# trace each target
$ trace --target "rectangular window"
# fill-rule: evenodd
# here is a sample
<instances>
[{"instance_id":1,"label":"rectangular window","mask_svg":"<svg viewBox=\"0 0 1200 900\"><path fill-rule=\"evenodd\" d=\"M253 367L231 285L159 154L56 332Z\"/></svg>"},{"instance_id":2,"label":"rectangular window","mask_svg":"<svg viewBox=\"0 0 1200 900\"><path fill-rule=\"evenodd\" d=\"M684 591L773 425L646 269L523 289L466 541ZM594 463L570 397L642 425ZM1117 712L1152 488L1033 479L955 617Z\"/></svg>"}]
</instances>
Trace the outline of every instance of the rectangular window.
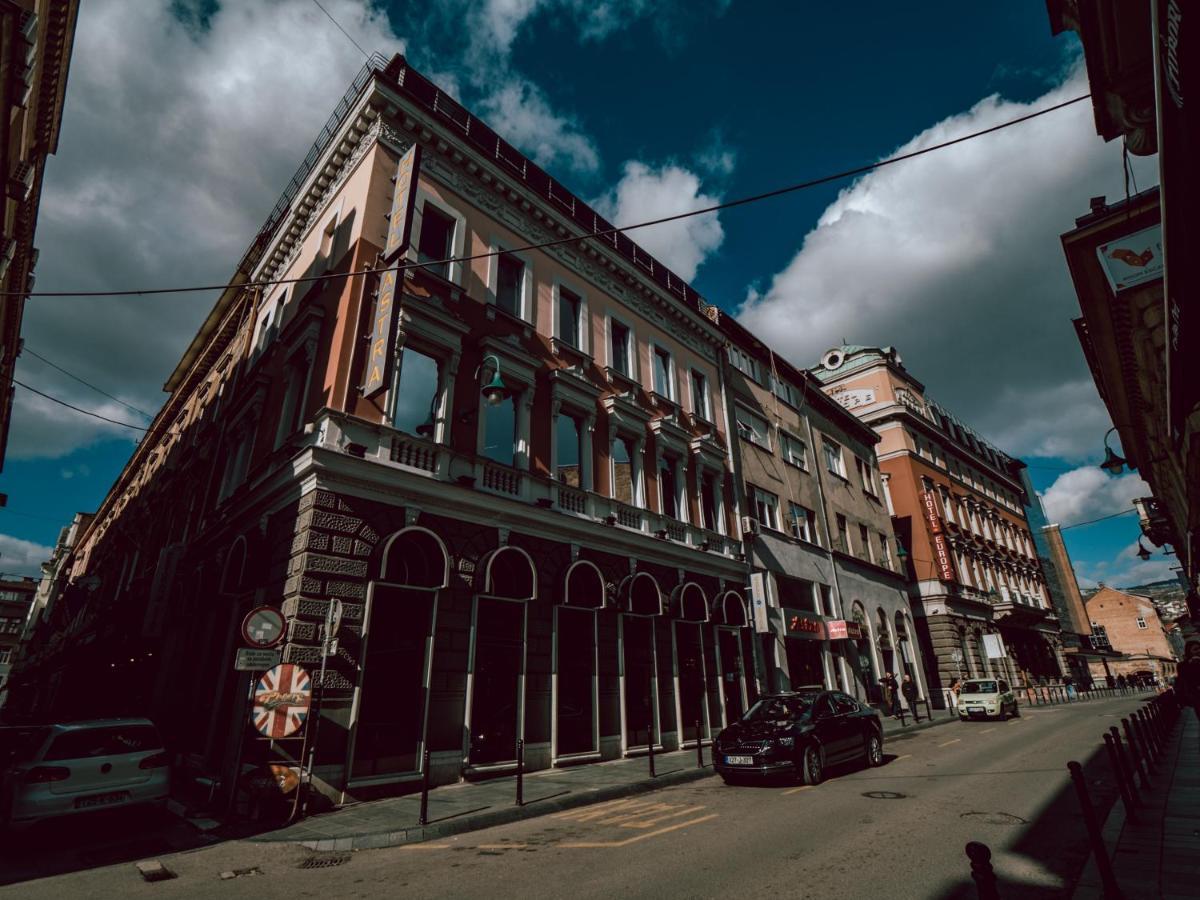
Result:
<instances>
[{"instance_id":1,"label":"rectangular window","mask_svg":"<svg viewBox=\"0 0 1200 900\"><path fill-rule=\"evenodd\" d=\"M610 365L612 369L627 377L633 378L633 372L630 363L632 358L631 347L631 333L628 327L615 320L610 320Z\"/></svg>"},{"instance_id":2,"label":"rectangular window","mask_svg":"<svg viewBox=\"0 0 1200 900\"><path fill-rule=\"evenodd\" d=\"M837 614L834 608L832 590L830 586L825 584L818 584L821 607L821 614L829 616L835 616Z\"/></svg>"},{"instance_id":3,"label":"rectangular window","mask_svg":"<svg viewBox=\"0 0 1200 900\"><path fill-rule=\"evenodd\" d=\"M664 516L676 519L680 518L677 500L677 481L676 464L675 459L663 456L661 462L659 473L659 484L662 504L661 509Z\"/></svg>"},{"instance_id":4,"label":"rectangular window","mask_svg":"<svg viewBox=\"0 0 1200 900\"><path fill-rule=\"evenodd\" d=\"M445 214L427 201L423 208L417 251L418 262L426 264L424 270L445 279L449 277L449 263L444 261L453 256L453 241L456 222L453 218Z\"/></svg>"},{"instance_id":5,"label":"rectangular window","mask_svg":"<svg viewBox=\"0 0 1200 900\"><path fill-rule=\"evenodd\" d=\"M1148 628L1147 622L1144 617L1140 616L1136 619L1138 629L1144 629Z\"/></svg>"},{"instance_id":6,"label":"rectangular window","mask_svg":"<svg viewBox=\"0 0 1200 900\"><path fill-rule=\"evenodd\" d=\"M874 467L870 462L856 456L855 459L856 468L862 484L863 491L872 497L877 497L877 492L875 487L874 472Z\"/></svg>"},{"instance_id":7,"label":"rectangular window","mask_svg":"<svg viewBox=\"0 0 1200 900\"><path fill-rule=\"evenodd\" d=\"M844 479L846 478L846 471L843 458L842 449L839 445L828 439L823 439L823 450L825 459L825 463L828 471Z\"/></svg>"},{"instance_id":8,"label":"rectangular window","mask_svg":"<svg viewBox=\"0 0 1200 900\"><path fill-rule=\"evenodd\" d=\"M891 552L888 538L884 533L879 533L880 553L880 563L885 567L891 569L892 567Z\"/></svg>"},{"instance_id":9,"label":"rectangular window","mask_svg":"<svg viewBox=\"0 0 1200 900\"><path fill-rule=\"evenodd\" d=\"M508 254L497 257L496 303L500 308L514 316L521 317L523 313L523 297L526 268L523 260Z\"/></svg>"},{"instance_id":10,"label":"rectangular window","mask_svg":"<svg viewBox=\"0 0 1200 900\"><path fill-rule=\"evenodd\" d=\"M838 544L837 549L847 554L851 552L848 528L848 524L845 516L840 513L836 515L837 541Z\"/></svg>"},{"instance_id":11,"label":"rectangular window","mask_svg":"<svg viewBox=\"0 0 1200 900\"><path fill-rule=\"evenodd\" d=\"M581 428L579 419L561 412L557 418L555 438L555 475L558 481L570 487L581 488Z\"/></svg>"},{"instance_id":12,"label":"rectangular window","mask_svg":"<svg viewBox=\"0 0 1200 900\"><path fill-rule=\"evenodd\" d=\"M707 387L707 380L704 374L695 370L691 370L691 385L693 412L696 417L711 422L711 415Z\"/></svg>"},{"instance_id":13,"label":"rectangular window","mask_svg":"<svg viewBox=\"0 0 1200 900\"><path fill-rule=\"evenodd\" d=\"M741 349L732 346L728 348L728 358L731 365L736 369L753 380L758 381L758 368L757 361L752 357Z\"/></svg>"},{"instance_id":14,"label":"rectangular window","mask_svg":"<svg viewBox=\"0 0 1200 900\"><path fill-rule=\"evenodd\" d=\"M765 419L753 413L740 405L735 405L735 416L736 426L741 437L770 451L769 425Z\"/></svg>"},{"instance_id":15,"label":"rectangular window","mask_svg":"<svg viewBox=\"0 0 1200 900\"><path fill-rule=\"evenodd\" d=\"M559 338L564 342L572 347L582 349L580 340L581 330L581 318L582 302L580 297L564 287L558 286Z\"/></svg>"},{"instance_id":16,"label":"rectangular window","mask_svg":"<svg viewBox=\"0 0 1200 900\"><path fill-rule=\"evenodd\" d=\"M807 447L805 442L781 430L779 434L781 454L786 462L805 470L808 468L807 455Z\"/></svg>"},{"instance_id":17,"label":"rectangular window","mask_svg":"<svg viewBox=\"0 0 1200 900\"><path fill-rule=\"evenodd\" d=\"M874 555L869 536L869 531L866 525L859 524L860 546L862 556L869 561L874 562Z\"/></svg>"},{"instance_id":18,"label":"rectangular window","mask_svg":"<svg viewBox=\"0 0 1200 900\"><path fill-rule=\"evenodd\" d=\"M707 473L702 480L700 495L700 504L702 520L702 527L711 531L718 531L715 476Z\"/></svg>"},{"instance_id":19,"label":"rectangular window","mask_svg":"<svg viewBox=\"0 0 1200 900\"><path fill-rule=\"evenodd\" d=\"M636 474L634 467L634 448L632 442L622 436L616 436L612 442L611 447L612 484L611 489L612 497L624 503L631 504L635 503L637 493L635 480Z\"/></svg>"},{"instance_id":20,"label":"rectangular window","mask_svg":"<svg viewBox=\"0 0 1200 900\"><path fill-rule=\"evenodd\" d=\"M674 400L672 377L672 364L671 355L667 350L654 345L653 352L653 390L663 397Z\"/></svg>"},{"instance_id":21,"label":"rectangular window","mask_svg":"<svg viewBox=\"0 0 1200 900\"><path fill-rule=\"evenodd\" d=\"M791 521L791 530L794 537L813 544L819 543L816 538L817 532L814 512L796 503L790 503Z\"/></svg>"},{"instance_id":22,"label":"rectangular window","mask_svg":"<svg viewBox=\"0 0 1200 900\"><path fill-rule=\"evenodd\" d=\"M0 665L4 665L9 664L11 657L11 649L7 648L0 650Z\"/></svg>"},{"instance_id":23,"label":"rectangular window","mask_svg":"<svg viewBox=\"0 0 1200 900\"><path fill-rule=\"evenodd\" d=\"M484 444L482 455L494 461L507 466L515 465L517 435L516 430L517 418L514 397L507 397L498 405L483 404L485 418L484 429Z\"/></svg>"},{"instance_id":24,"label":"rectangular window","mask_svg":"<svg viewBox=\"0 0 1200 900\"><path fill-rule=\"evenodd\" d=\"M434 435L439 385L439 365L437 360L410 347L405 347L401 353L398 366L399 376L392 409L392 426L400 431L432 439Z\"/></svg>"},{"instance_id":25,"label":"rectangular window","mask_svg":"<svg viewBox=\"0 0 1200 900\"><path fill-rule=\"evenodd\" d=\"M755 516L762 527L777 530L779 526L778 499L776 495L752 486L751 493L755 510Z\"/></svg>"}]
</instances>

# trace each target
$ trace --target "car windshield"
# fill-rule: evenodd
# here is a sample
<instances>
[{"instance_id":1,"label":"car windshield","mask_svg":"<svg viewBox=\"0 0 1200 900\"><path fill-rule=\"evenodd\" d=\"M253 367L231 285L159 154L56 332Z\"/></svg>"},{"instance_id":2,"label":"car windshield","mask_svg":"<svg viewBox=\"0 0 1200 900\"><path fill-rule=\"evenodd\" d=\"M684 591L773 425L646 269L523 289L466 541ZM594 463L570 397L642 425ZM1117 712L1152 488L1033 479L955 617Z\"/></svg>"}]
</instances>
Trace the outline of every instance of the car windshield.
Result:
<instances>
[{"instance_id":1,"label":"car windshield","mask_svg":"<svg viewBox=\"0 0 1200 900\"><path fill-rule=\"evenodd\" d=\"M68 731L56 738L45 755L47 761L64 760L128 754L163 749L163 742L152 725L128 725L90 728Z\"/></svg>"},{"instance_id":2,"label":"car windshield","mask_svg":"<svg viewBox=\"0 0 1200 900\"><path fill-rule=\"evenodd\" d=\"M985 694L998 693L998 686L996 681L975 681L966 683L963 688L963 693L968 694Z\"/></svg>"},{"instance_id":3,"label":"car windshield","mask_svg":"<svg viewBox=\"0 0 1200 900\"><path fill-rule=\"evenodd\" d=\"M777 697L759 699L742 718L743 723L786 720L797 718L804 714L811 706L817 695L813 694L781 698Z\"/></svg>"}]
</instances>

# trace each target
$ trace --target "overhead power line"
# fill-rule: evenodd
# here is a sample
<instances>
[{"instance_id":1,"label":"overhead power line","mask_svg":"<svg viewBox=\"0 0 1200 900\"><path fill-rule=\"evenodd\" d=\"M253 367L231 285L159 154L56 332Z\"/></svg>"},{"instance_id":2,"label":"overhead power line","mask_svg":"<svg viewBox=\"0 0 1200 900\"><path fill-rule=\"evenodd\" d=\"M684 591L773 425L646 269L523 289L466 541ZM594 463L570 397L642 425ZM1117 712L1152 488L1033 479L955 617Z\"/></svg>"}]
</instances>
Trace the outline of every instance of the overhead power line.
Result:
<instances>
[{"instance_id":1,"label":"overhead power line","mask_svg":"<svg viewBox=\"0 0 1200 900\"><path fill-rule=\"evenodd\" d=\"M1062 531L1093 524L1115 518L1137 513L1137 509L1132 509L1112 514L1095 519L1064 526L1061 526L1059 530Z\"/></svg>"},{"instance_id":2,"label":"overhead power line","mask_svg":"<svg viewBox=\"0 0 1200 900\"><path fill-rule=\"evenodd\" d=\"M37 359L71 378L132 411L152 420L152 415L119 399L91 383L45 358L26 345L21 351L31 355Z\"/></svg>"},{"instance_id":3,"label":"overhead power line","mask_svg":"<svg viewBox=\"0 0 1200 900\"><path fill-rule=\"evenodd\" d=\"M370 56L357 42L341 25L327 9L317 0L313 0L314 3L345 37L369 60Z\"/></svg>"},{"instance_id":4,"label":"overhead power line","mask_svg":"<svg viewBox=\"0 0 1200 900\"><path fill-rule=\"evenodd\" d=\"M649 220L634 224L509 248L422 262L411 262L387 268L370 270L374 274L432 267L441 267L451 263L461 263L601 238L755 203L863 174L943 149L1020 124L1088 99L1089 93L975 132L887 159L699 209ZM246 288L316 282L365 274L357 272L252 281L236 284L228 283L159 288L93 291L0 292L0 296L17 295L28 297L88 297L143 296L197 292L220 291L235 287Z\"/></svg>"},{"instance_id":5,"label":"overhead power line","mask_svg":"<svg viewBox=\"0 0 1200 900\"><path fill-rule=\"evenodd\" d=\"M101 414L80 408L25 384L13 378L13 383L39 396L79 413L117 425L144 432L150 430L145 427L124 422L107 417Z\"/></svg>"}]
</instances>

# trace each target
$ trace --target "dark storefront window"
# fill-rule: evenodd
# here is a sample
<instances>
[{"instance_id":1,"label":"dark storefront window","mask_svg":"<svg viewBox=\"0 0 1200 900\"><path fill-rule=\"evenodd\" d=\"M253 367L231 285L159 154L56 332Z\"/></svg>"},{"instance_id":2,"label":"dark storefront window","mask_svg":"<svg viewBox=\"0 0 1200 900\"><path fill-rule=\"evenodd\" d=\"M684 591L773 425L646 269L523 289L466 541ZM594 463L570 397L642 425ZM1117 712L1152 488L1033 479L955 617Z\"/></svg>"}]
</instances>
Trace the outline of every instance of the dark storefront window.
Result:
<instances>
[{"instance_id":1,"label":"dark storefront window","mask_svg":"<svg viewBox=\"0 0 1200 900\"><path fill-rule=\"evenodd\" d=\"M705 693L702 637L703 627L700 623L676 622L674 626L675 630L682 729L682 740L688 741L697 739L696 721L700 720L702 736L704 717L703 708Z\"/></svg>"},{"instance_id":2,"label":"dark storefront window","mask_svg":"<svg viewBox=\"0 0 1200 900\"><path fill-rule=\"evenodd\" d=\"M593 727L595 716L594 692L596 616L591 610L560 607L557 611L557 751L560 756L596 751Z\"/></svg>"},{"instance_id":3,"label":"dark storefront window","mask_svg":"<svg viewBox=\"0 0 1200 900\"><path fill-rule=\"evenodd\" d=\"M822 657L822 645L820 641L788 638L785 642L786 657L792 690L803 686L824 685L825 681Z\"/></svg>"},{"instance_id":4,"label":"dark storefront window","mask_svg":"<svg viewBox=\"0 0 1200 900\"><path fill-rule=\"evenodd\" d=\"M623 651L625 682L625 706L627 747L647 746L653 730L653 682L655 653L654 648L654 619L646 617L623 616Z\"/></svg>"},{"instance_id":5,"label":"dark storefront window","mask_svg":"<svg viewBox=\"0 0 1200 900\"><path fill-rule=\"evenodd\" d=\"M471 741L470 764L482 765L515 760L519 716L520 683L523 658L525 606L519 602L480 597L477 601L471 716Z\"/></svg>"},{"instance_id":6,"label":"dark storefront window","mask_svg":"<svg viewBox=\"0 0 1200 900\"><path fill-rule=\"evenodd\" d=\"M376 584L371 600L352 773L352 777L368 777L413 772L419 770L419 751L425 717L427 652L432 623L435 595L431 592Z\"/></svg>"},{"instance_id":7,"label":"dark storefront window","mask_svg":"<svg viewBox=\"0 0 1200 900\"><path fill-rule=\"evenodd\" d=\"M727 723L731 723L741 718L745 710L742 693L742 664L738 634L735 629L725 628L717 628L717 635L721 669L721 679Z\"/></svg>"}]
</instances>

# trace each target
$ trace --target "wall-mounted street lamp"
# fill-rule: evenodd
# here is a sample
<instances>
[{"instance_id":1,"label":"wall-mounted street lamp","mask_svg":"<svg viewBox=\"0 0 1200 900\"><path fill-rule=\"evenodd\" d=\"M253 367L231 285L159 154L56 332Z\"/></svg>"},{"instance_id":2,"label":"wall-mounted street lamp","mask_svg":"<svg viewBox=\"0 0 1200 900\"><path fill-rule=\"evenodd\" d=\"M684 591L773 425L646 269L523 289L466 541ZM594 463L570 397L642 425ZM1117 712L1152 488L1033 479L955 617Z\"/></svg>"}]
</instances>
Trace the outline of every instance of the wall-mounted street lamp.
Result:
<instances>
[{"instance_id":1,"label":"wall-mounted street lamp","mask_svg":"<svg viewBox=\"0 0 1200 900\"><path fill-rule=\"evenodd\" d=\"M1111 434L1117 430L1114 425L1106 434L1104 439L1105 451L1105 456L1104 461L1100 464L1100 468L1111 475L1116 475L1120 474L1128 463L1125 458L1115 453L1108 444L1108 439Z\"/></svg>"},{"instance_id":2,"label":"wall-mounted street lamp","mask_svg":"<svg viewBox=\"0 0 1200 900\"><path fill-rule=\"evenodd\" d=\"M1141 561L1145 561L1149 560L1151 556L1151 551L1144 547L1144 545L1139 537L1137 555Z\"/></svg>"},{"instance_id":3,"label":"wall-mounted street lamp","mask_svg":"<svg viewBox=\"0 0 1200 900\"><path fill-rule=\"evenodd\" d=\"M493 361L494 368L491 380L485 385L481 387L481 394L490 406L499 406L509 393L501 377L500 363L498 357L492 353L484 357L476 373L477 378L489 360Z\"/></svg>"}]
</instances>

